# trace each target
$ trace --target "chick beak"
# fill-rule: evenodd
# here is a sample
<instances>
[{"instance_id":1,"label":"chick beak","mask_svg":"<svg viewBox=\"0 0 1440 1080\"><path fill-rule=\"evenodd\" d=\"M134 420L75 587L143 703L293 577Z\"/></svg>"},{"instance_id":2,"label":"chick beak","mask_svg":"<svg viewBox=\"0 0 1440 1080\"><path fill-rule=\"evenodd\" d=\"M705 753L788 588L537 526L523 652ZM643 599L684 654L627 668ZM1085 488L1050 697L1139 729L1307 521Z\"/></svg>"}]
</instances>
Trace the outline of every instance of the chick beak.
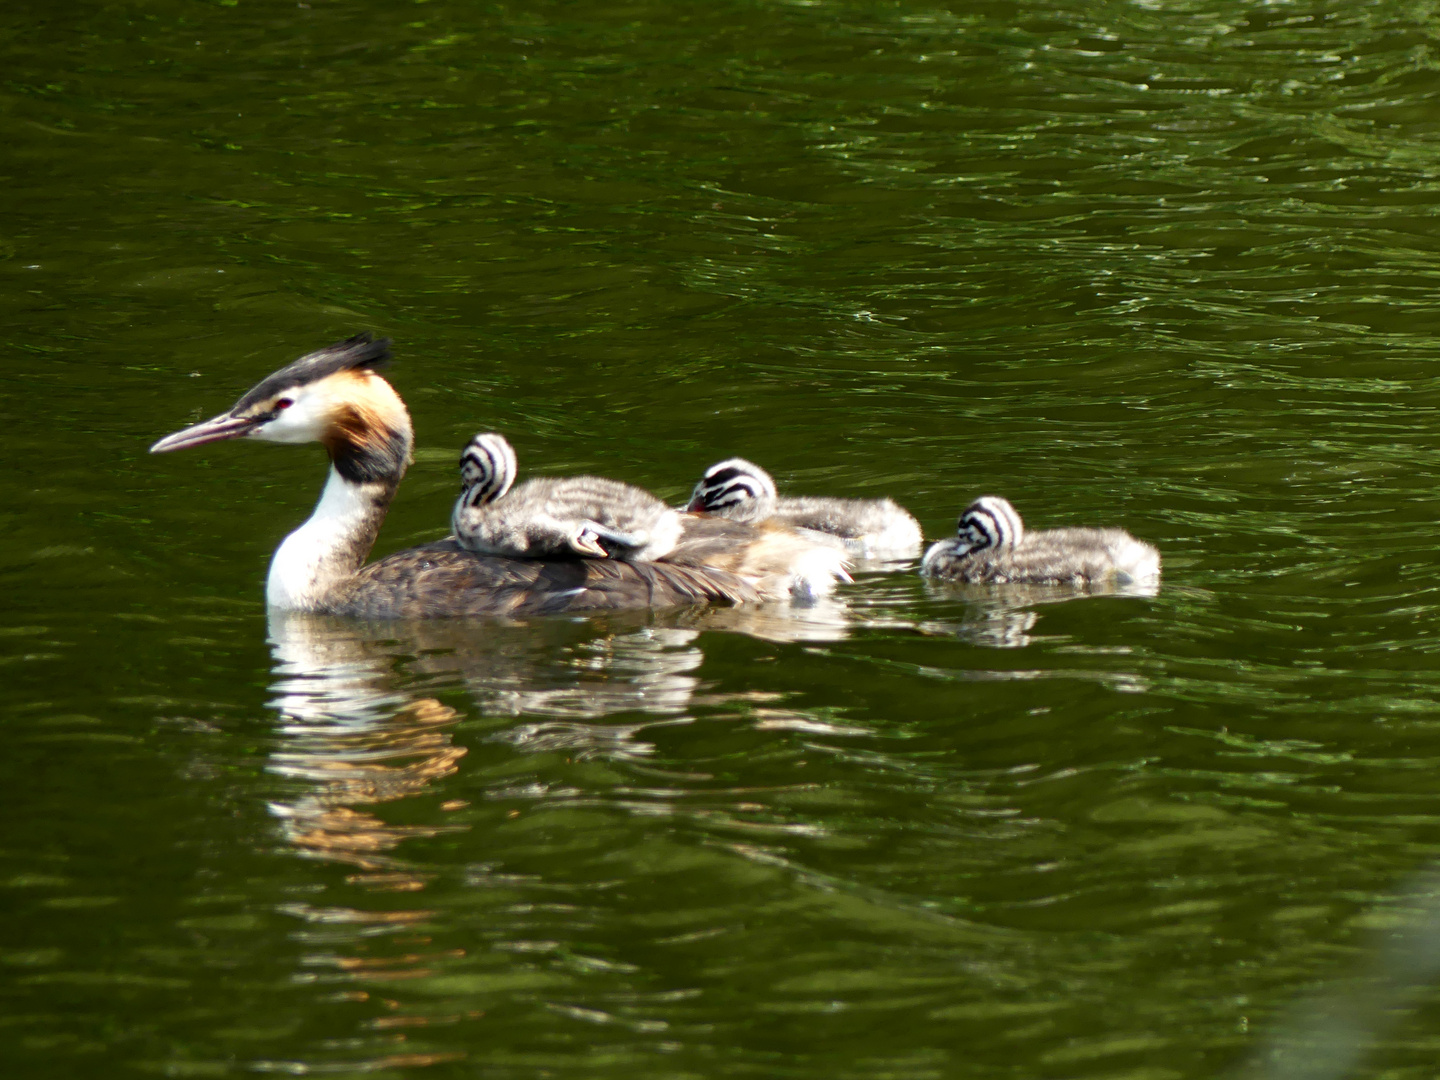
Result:
<instances>
[{"instance_id":1,"label":"chick beak","mask_svg":"<svg viewBox=\"0 0 1440 1080\"><path fill-rule=\"evenodd\" d=\"M201 446L206 444L245 436L263 421L257 418L237 417L227 412L167 436L156 442L150 449L150 453L161 453Z\"/></svg>"}]
</instances>

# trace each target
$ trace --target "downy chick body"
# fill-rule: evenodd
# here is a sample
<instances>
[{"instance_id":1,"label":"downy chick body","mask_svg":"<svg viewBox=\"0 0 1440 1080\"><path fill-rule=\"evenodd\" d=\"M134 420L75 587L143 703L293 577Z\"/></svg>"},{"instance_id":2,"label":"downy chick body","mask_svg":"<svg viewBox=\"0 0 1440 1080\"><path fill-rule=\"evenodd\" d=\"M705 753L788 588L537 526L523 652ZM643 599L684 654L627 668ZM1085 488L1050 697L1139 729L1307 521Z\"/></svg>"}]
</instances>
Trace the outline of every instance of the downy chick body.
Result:
<instances>
[{"instance_id":1,"label":"downy chick body","mask_svg":"<svg viewBox=\"0 0 1440 1080\"><path fill-rule=\"evenodd\" d=\"M641 488L618 481L594 476L535 478L513 487L517 472L516 454L507 439L495 432L475 435L462 453L460 463L462 490L452 515L452 528L458 544L479 553L525 558L588 557L650 562L662 558L674 549L684 529L680 514Z\"/></svg>"},{"instance_id":2,"label":"downy chick body","mask_svg":"<svg viewBox=\"0 0 1440 1080\"><path fill-rule=\"evenodd\" d=\"M734 520L755 523L771 520L804 530L815 539L864 559L891 560L911 558L918 554L924 538L915 518L891 499L863 499L814 496L780 497L771 474L744 458L730 458L709 466L696 486L687 509L709 512Z\"/></svg>"},{"instance_id":3,"label":"downy chick body","mask_svg":"<svg viewBox=\"0 0 1440 1080\"><path fill-rule=\"evenodd\" d=\"M972 502L959 517L957 536L933 544L926 552L919 571L924 576L958 582L1000 584L1060 584L1089 585L1111 582L1122 585L1154 583L1160 577L1160 554L1156 548L1119 528L1060 528L1027 533L1020 515L1006 499L987 495Z\"/></svg>"}]
</instances>

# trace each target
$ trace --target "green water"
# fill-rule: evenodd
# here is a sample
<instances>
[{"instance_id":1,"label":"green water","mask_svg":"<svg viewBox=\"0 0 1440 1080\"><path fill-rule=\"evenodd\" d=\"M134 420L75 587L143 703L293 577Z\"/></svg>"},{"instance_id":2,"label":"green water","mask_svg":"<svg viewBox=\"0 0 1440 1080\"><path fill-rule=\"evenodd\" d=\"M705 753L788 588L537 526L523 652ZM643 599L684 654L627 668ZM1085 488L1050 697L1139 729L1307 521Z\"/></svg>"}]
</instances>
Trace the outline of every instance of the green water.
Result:
<instances>
[{"instance_id":1,"label":"green water","mask_svg":"<svg viewBox=\"0 0 1440 1080\"><path fill-rule=\"evenodd\" d=\"M0 1073L7 1077L300 1075L668 1080L717 1077L1195 1080L1274 1065L1316 996L1373 974L1440 850L1440 573L1434 540L1440 455L1440 12L1429 2L746 3L181 2L48 4L0 5L0 446ZM362 328L392 336L421 448L379 543L382 554L444 533L458 449L475 430L503 430L536 472L601 471L679 499L712 460L742 452L796 493L896 496L939 538L972 496L1006 494L1034 525L1119 524L1163 549L1165 585L1155 598L944 591L910 574L867 577L812 612L732 610L482 625L268 621L261 594L269 552L308 513L324 473L319 448L228 445L151 458L153 439L222 409L273 367ZM1440 995L1425 987L1358 1026L1355 1075L1428 1079L1440 1049Z\"/></svg>"}]
</instances>

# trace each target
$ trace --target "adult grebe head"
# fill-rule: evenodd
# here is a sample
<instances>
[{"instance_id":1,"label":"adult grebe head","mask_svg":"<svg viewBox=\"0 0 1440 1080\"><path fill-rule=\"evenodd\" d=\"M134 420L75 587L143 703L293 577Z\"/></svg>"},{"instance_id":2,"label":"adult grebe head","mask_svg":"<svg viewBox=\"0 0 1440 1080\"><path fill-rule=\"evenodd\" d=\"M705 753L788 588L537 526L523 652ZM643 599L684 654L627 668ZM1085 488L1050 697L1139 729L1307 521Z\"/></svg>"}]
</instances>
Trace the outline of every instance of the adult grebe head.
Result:
<instances>
[{"instance_id":1,"label":"adult grebe head","mask_svg":"<svg viewBox=\"0 0 1440 1080\"><path fill-rule=\"evenodd\" d=\"M249 439L290 444L317 442L324 444L338 473L353 484L400 479L409 463L412 441L411 423L403 401L384 378L375 372L390 360L390 339L375 340L366 332L306 355L270 375L241 397L229 411L161 439L150 448L152 453L164 453L231 439Z\"/></svg>"}]
</instances>

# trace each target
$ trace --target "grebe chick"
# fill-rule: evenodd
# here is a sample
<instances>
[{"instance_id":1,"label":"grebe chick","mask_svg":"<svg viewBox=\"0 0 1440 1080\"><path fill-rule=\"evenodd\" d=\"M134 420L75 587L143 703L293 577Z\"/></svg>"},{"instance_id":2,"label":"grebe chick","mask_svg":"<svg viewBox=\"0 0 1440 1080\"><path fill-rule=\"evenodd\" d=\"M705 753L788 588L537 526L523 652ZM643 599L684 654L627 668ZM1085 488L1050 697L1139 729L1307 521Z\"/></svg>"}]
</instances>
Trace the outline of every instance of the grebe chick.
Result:
<instances>
[{"instance_id":1,"label":"grebe chick","mask_svg":"<svg viewBox=\"0 0 1440 1080\"><path fill-rule=\"evenodd\" d=\"M593 476L531 479L513 488L518 464L512 445L498 432L475 435L460 456L462 491L452 514L452 528L459 545L475 552L524 558L580 556L646 561L658 560L673 550L683 531L682 515L637 486Z\"/></svg>"},{"instance_id":2,"label":"grebe chick","mask_svg":"<svg viewBox=\"0 0 1440 1080\"><path fill-rule=\"evenodd\" d=\"M224 413L159 440L150 450L158 454L236 438L292 444L321 442L330 460L328 479L312 516L280 544L271 562L265 594L271 608L377 619L529 614L651 608L711 601L738 602L822 595L847 578L843 556L799 537L700 515L682 515L681 536L664 562L644 563L613 559L518 559L467 551L452 538L401 551L368 565L364 564L412 456L413 430L404 402L377 370L389 359L389 342L361 334L300 358L260 382Z\"/></svg>"},{"instance_id":3,"label":"grebe chick","mask_svg":"<svg viewBox=\"0 0 1440 1080\"><path fill-rule=\"evenodd\" d=\"M988 495L974 501L958 518L958 536L935 543L926 552L919 572L925 576L968 583L1095 584L1109 581L1121 584L1156 582L1160 574L1159 550L1118 528L1062 528L1026 533L1020 515L1006 499Z\"/></svg>"},{"instance_id":4,"label":"grebe chick","mask_svg":"<svg viewBox=\"0 0 1440 1080\"><path fill-rule=\"evenodd\" d=\"M702 510L734 520L753 523L773 519L827 538L829 542L858 557L879 560L912 558L918 554L924 538L916 518L889 498L869 499L823 497L779 497L773 478L764 469L742 458L731 458L710 466L694 489L688 510Z\"/></svg>"}]
</instances>

